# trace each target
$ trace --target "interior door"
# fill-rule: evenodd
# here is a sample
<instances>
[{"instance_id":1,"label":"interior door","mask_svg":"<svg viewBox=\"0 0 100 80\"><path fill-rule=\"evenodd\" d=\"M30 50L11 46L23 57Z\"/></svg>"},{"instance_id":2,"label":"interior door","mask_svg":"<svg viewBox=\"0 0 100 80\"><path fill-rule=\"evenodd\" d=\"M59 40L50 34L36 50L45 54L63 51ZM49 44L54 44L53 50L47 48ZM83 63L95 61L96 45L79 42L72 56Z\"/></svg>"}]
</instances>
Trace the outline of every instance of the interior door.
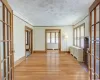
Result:
<instances>
[{"instance_id":1,"label":"interior door","mask_svg":"<svg viewBox=\"0 0 100 80\"><path fill-rule=\"evenodd\" d=\"M29 35L30 40L29 38L30 42L30 47L29 50L30 48L30 53L32 53L32 30L30 30Z\"/></svg>"},{"instance_id":2,"label":"interior door","mask_svg":"<svg viewBox=\"0 0 100 80\"><path fill-rule=\"evenodd\" d=\"M89 64L90 70L90 80L100 80L100 0L95 0L95 1L90 8L89 12L90 10L90 66Z\"/></svg>"},{"instance_id":3,"label":"interior door","mask_svg":"<svg viewBox=\"0 0 100 80\"><path fill-rule=\"evenodd\" d=\"M0 0L0 80L14 80L14 62L13 47L13 12L11 8L7 2L6 0Z\"/></svg>"},{"instance_id":4,"label":"interior door","mask_svg":"<svg viewBox=\"0 0 100 80\"><path fill-rule=\"evenodd\" d=\"M33 30L30 28L26 26L25 27L25 41L26 45L25 43L26 47L25 49L26 55L27 58L31 53L32 55L33 49L33 39L32 35L33 37L32 33L33 35Z\"/></svg>"}]
</instances>

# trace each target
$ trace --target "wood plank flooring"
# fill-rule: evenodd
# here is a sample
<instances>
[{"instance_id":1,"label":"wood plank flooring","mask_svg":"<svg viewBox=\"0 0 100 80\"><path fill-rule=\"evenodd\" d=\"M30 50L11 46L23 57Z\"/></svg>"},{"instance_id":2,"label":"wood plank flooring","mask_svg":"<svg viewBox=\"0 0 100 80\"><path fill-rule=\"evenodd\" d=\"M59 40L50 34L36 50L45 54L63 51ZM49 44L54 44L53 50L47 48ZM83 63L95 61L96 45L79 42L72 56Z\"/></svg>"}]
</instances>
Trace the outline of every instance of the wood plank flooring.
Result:
<instances>
[{"instance_id":1,"label":"wood plank flooring","mask_svg":"<svg viewBox=\"0 0 100 80\"><path fill-rule=\"evenodd\" d=\"M89 77L88 73L89 75L89 73L85 71L82 67L71 55L66 53L67 54L61 53L60 54L57 52L50 52L46 53L37 53L33 54L30 56L29 57L29 58L24 61L18 66L15 69L15 80L90 80L88 79Z\"/></svg>"}]
</instances>

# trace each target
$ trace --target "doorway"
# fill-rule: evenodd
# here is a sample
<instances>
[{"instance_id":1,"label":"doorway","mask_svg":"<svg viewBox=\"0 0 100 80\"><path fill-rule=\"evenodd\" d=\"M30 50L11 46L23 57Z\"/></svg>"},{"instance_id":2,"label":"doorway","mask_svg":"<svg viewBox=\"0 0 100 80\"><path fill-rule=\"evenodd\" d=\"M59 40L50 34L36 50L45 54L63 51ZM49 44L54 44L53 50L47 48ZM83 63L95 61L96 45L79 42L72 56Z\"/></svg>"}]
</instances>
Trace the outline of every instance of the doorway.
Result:
<instances>
[{"instance_id":1,"label":"doorway","mask_svg":"<svg viewBox=\"0 0 100 80\"><path fill-rule=\"evenodd\" d=\"M14 57L13 42L13 12L11 8L6 0L0 0L0 80L14 80Z\"/></svg>"},{"instance_id":2,"label":"doorway","mask_svg":"<svg viewBox=\"0 0 100 80\"><path fill-rule=\"evenodd\" d=\"M48 49L49 51L52 50L59 51L60 53L61 49L61 30L59 29L46 29L45 32L45 47L46 53Z\"/></svg>"},{"instance_id":3,"label":"doorway","mask_svg":"<svg viewBox=\"0 0 100 80\"><path fill-rule=\"evenodd\" d=\"M95 1L91 6L89 10L90 14L90 55L89 53L90 60L89 60L90 62L89 66L90 72L90 80L100 80L100 0L95 0Z\"/></svg>"},{"instance_id":4,"label":"doorway","mask_svg":"<svg viewBox=\"0 0 100 80\"><path fill-rule=\"evenodd\" d=\"M25 54L26 58L32 54L33 50L33 30L30 28L26 26L25 27Z\"/></svg>"}]
</instances>

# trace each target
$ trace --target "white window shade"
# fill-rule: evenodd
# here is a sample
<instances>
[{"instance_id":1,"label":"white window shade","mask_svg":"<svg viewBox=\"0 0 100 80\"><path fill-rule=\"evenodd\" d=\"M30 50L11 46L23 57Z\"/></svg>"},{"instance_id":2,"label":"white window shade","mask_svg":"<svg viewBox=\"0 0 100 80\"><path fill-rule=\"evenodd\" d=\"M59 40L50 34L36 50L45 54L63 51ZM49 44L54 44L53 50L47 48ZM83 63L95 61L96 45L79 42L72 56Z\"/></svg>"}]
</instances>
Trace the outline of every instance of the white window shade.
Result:
<instances>
[{"instance_id":1,"label":"white window shade","mask_svg":"<svg viewBox=\"0 0 100 80\"><path fill-rule=\"evenodd\" d=\"M50 33L47 33L47 43L50 43Z\"/></svg>"},{"instance_id":2,"label":"white window shade","mask_svg":"<svg viewBox=\"0 0 100 80\"><path fill-rule=\"evenodd\" d=\"M84 37L84 26L82 26L81 29L81 37Z\"/></svg>"},{"instance_id":3,"label":"white window shade","mask_svg":"<svg viewBox=\"0 0 100 80\"><path fill-rule=\"evenodd\" d=\"M59 36L57 32L56 33L56 43L58 43Z\"/></svg>"},{"instance_id":4,"label":"white window shade","mask_svg":"<svg viewBox=\"0 0 100 80\"><path fill-rule=\"evenodd\" d=\"M55 33L51 33L51 43L55 43Z\"/></svg>"},{"instance_id":5,"label":"white window shade","mask_svg":"<svg viewBox=\"0 0 100 80\"><path fill-rule=\"evenodd\" d=\"M77 29L77 35L78 39L80 35L80 31L78 27Z\"/></svg>"},{"instance_id":6,"label":"white window shade","mask_svg":"<svg viewBox=\"0 0 100 80\"><path fill-rule=\"evenodd\" d=\"M75 39L76 37L76 28L75 30Z\"/></svg>"}]
</instances>

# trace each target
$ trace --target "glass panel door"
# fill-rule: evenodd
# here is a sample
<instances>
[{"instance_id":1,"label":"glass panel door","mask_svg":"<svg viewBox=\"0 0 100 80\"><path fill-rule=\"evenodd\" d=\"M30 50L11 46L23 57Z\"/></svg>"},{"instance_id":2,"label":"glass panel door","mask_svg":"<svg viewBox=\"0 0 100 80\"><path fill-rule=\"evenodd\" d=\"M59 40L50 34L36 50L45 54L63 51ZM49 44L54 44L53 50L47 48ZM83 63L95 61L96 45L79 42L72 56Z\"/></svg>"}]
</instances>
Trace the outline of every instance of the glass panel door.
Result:
<instances>
[{"instance_id":1,"label":"glass panel door","mask_svg":"<svg viewBox=\"0 0 100 80\"><path fill-rule=\"evenodd\" d=\"M14 68L14 63L13 65L14 61L14 59L13 56L14 58L13 53L13 38L12 37L13 33L11 32L13 32L12 25L12 19L13 13L11 9L6 0L0 0L0 80L14 80L14 75L13 77L14 72L13 74Z\"/></svg>"},{"instance_id":2,"label":"glass panel door","mask_svg":"<svg viewBox=\"0 0 100 80\"><path fill-rule=\"evenodd\" d=\"M90 80L100 80L100 0L95 0L95 1L91 7L90 8L90 61L89 59L90 63Z\"/></svg>"}]
</instances>

